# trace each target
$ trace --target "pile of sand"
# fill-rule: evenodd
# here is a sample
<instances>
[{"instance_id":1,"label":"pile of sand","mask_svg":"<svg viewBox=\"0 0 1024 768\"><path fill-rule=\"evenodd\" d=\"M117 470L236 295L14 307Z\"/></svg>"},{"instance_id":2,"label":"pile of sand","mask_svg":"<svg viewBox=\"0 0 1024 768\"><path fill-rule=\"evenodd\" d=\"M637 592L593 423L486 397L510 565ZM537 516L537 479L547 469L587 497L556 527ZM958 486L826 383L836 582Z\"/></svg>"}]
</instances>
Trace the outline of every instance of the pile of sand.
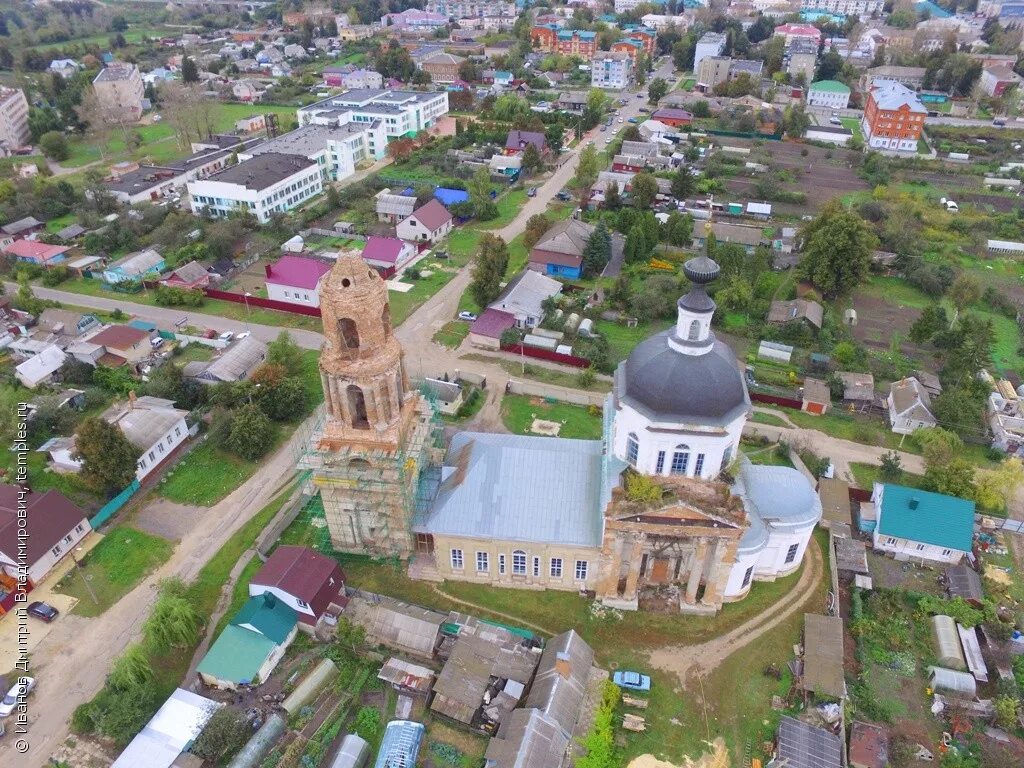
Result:
<instances>
[{"instance_id":1,"label":"pile of sand","mask_svg":"<svg viewBox=\"0 0 1024 768\"><path fill-rule=\"evenodd\" d=\"M729 754L723 739L719 737L714 742L707 744L711 751L701 756L695 760L684 756L682 764L678 765L658 759L651 755L643 755L630 762L628 768L729 768L730 764Z\"/></svg>"}]
</instances>

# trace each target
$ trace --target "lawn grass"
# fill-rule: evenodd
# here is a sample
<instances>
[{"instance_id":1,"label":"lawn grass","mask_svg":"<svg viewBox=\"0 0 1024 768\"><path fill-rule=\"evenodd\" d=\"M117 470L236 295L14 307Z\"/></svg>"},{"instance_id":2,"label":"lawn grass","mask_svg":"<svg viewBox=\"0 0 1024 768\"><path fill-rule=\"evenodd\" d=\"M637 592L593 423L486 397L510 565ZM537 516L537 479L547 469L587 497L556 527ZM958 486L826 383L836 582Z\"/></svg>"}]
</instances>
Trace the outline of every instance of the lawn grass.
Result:
<instances>
[{"instance_id":1,"label":"lawn grass","mask_svg":"<svg viewBox=\"0 0 1024 768\"><path fill-rule=\"evenodd\" d=\"M40 493L52 489L61 493L89 514L98 509L106 501L98 494L76 473L58 473L47 469L48 455L32 450L25 455L28 483L34 492ZM7 477L14 478L17 469L16 465L18 458L10 446L0 446L0 468L5 469Z\"/></svg>"},{"instance_id":2,"label":"lawn grass","mask_svg":"<svg viewBox=\"0 0 1024 768\"><path fill-rule=\"evenodd\" d=\"M742 438L740 445L741 450L745 457L755 464L759 465L782 466L793 467L793 463L789 458L788 451L782 452L778 443L759 444L759 442Z\"/></svg>"},{"instance_id":3,"label":"lawn grass","mask_svg":"<svg viewBox=\"0 0 1024 768\"><path fill-rule=\"evenodd\" d=\"M210 507L224 498L254 474L259 464L245 460L230 452L216 446L208 439L188 453L160 482L157 488L159 495L176 503Z\"/></svg>"},{"instance_id":4,"label":"lawn grass","mask_svg":"<svg viewBox=\"0 0 1024 768\"><path fill-rule=\"evenodd\" d=\"M514 220L528 199L526 190L521 188L510 190L495 201L498 211L498 216L493 219L471 225L475 228L483 230L491 230L504 228Z\"/></svg>"},{"instance_id":5,"label":"lawn grass","mask_svg":"<svg viewBox=\"0 0 1024 768\"><path fill-rule=\"evenodd\" d=\"M673 324L671 320L661 320L648 323L640 323L636 326L631 328L612 321L602 320L597 320L594 325L597 332L608 340L609 348L609 353L612 360L617 363L626 358L637 344L649 337L669 327Z\"/></svg>"},{"instance_id":6,"label":"lawn grass","mask_svg":"<svg viewBox=\"0 0 1024 768\"><path fill-rule=\"evenodd\" d=\"M850 469L856 486L861 489L871 491L875 482L880 482L881 466L877 464L850 462ZM923 476L904 471L897 484L915 488L922 488L924 480Z\"/></svg>"},{"instance_id":7,"label":"lawn grass","mask_svg":"<svg viewBox=\"0 0 1024 768\"><path fill-rule=\"evenodd\" d=\"M427 268L433 273L429 276L424 276L412 281L407 275L402 282L413 282L413 287L409 292L390 291L388 296L393 324L398 327L407 318L455 277L456 272L445 269Z\"/></svg>"},{"instance_id":8,"label":"lawn grass","mask_svg":"<svg viewBox=\"0 0 1024 768\"><path fill-rule=\"evenodd\" d=\"M791 409L786 414L798 427L817 430L837 438L863 444L898 450L909 453L921 454L921 447L912 436L907 436L901 441L902 436L892 433L885 422L880 419L831 410L822 415L816 415Z\"/></svg>"},{"instance_id":9,"label":"lawn grass","mask_svg":"<svg viewBox=\"0 0 1024 768\"><path fill-rule=\"evenodd\" d=\"M520 362L500 357L474 353L460 356L461 360L469 360L491 364L498 365L517 379L527 379L555 385L573 389L580 389L597 392L610 392L612 387L612 382L606 379L596 378L593 383L585 387L580 385L578 375L530 363L524 365Z\"/></svg>"},{"instance_id":10,"label":"lawn grass","mask_svg":"<svg viewBox=\"0 0 1024 768\"><path fill-rule=\"evenodd\" d=\"M854 137L858 138L863 142L863 134L860 121L855 118L845 117L847 118L840 118L841 125L851 131Z\"/></svg>"},{"instance_id":11,"label":"lawn grass","mask_svg":"<svg viewBox=\"0 0 1024 768\"><path fill-rule=\"evenodd\" d=\"M749 420L754 423L783 427L789 427L789 424L779 417L774 414L762 412L763 411L754 411Z\"/></svg>"},{"instance_id":12,"label":"lawn grass","mask_svg":"<svg viewBox=\"0 0 1024 768\"><path fill-rule=\"evenodd\" d=\"M101 541L82 559L80 568L74 569L57 585L57 591L79 599L73 612L86 617L99 616L129 592L146 576L166 561L173 551L173 544L164 539L125 525L119 525L108 532Z\"/></svg>"},{"instance_id":13,"label":"lawn grass","mask_svg":"<svg viewBox=\"0 0 1024 768\"><path fill-rule=\"evenodd\" d=\"M558 402L552 402L527 396L506 394L502 400L501 413L503 422L507 429L516 434L529 435L536 434L529 431L535 418L562 423L558 437L581 439L599 439L602 434L602 419L599 408L597 415L590 415L587 407Z\"/></svg>"},{"instance_id":14,"label":"lawn grass","mask_svg":"<svg viewBox=\"0 0 1024 768\"><path fill-rule=\"evenodd\" d=\"M240 574L232 589L231 601L218 623L214 632L215 637L219 636L226 625L242 607L250 597L248 590L249 584L252 579L264 564L260 557L253 555Z\"/></svg>"},{"instance_id":15,"label":"lawn grass","mask_svg":"<svg viewBox=\"0 0 1024 768\"><path fill-rule=\"evenodd\" d=\"M76 213L70 212L62 216L50 220L46 222L45 229L47 233L54 234L64 228L76 222L77 218Z\"/></svg>"},{"instance_id":16,"label":"lawn grass","mask_svg":"<svg viewBox=\"0 0 1024 768\"><path fill-rule=\"evenodd\" d=\"M468 336L470 328L470 323L463 321L452 321L447 323L433 335L433 341L442 345L450 349L455 349L460 346L463 340Z\"/></svg>"}]
</instances>

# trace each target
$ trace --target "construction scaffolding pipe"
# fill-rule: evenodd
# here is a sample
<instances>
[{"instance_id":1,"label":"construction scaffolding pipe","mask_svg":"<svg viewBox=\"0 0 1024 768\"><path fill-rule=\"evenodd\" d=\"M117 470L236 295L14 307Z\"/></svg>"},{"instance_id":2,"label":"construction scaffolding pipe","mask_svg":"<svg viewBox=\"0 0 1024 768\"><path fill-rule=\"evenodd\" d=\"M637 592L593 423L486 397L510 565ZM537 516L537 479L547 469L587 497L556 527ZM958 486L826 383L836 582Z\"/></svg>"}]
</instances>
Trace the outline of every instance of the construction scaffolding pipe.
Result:
<instances>
[{"instance_id":1,"label":"construction scaffolding pipe","mask_svg":"<svg viewBox=\"0 0 1024 768\"><path fill-rule=\"evenodd\" d=\"M306 677L284 701L281 706L290 715L294 714L315 697L318 692L338 673L338 669L330 659L323 659Z\"/></svg>"},{"instance_id":2,"label":"construction scaffolding pipe","mask_svg":"<svg viewBox=\"0 0 1024 768\"><path fill-rule=\"evenodd\" d=\"M271 714L260 728L250 739L242 749L228 765L228 768L255 768L261 764L281 736L286 732L286 722L279 714Z\"/></svg>"}]
</instances>

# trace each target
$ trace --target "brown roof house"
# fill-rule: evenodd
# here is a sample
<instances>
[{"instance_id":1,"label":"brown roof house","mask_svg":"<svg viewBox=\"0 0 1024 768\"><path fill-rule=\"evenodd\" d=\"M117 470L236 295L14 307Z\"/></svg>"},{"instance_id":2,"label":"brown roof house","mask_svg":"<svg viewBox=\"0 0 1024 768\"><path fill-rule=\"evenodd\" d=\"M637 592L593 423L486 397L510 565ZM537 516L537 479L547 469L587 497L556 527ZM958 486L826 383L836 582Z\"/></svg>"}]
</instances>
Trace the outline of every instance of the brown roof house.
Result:
<instances>
[{"instance_id":1,"label":"brown roof house","mask_svg":"<svg viewBox=\"0 0 1024 768\"><path fill-rule=\"evenodd\" d=\"M931 410L930 394L915 377L908 377L891 384L887 404L892 433L905 435L910 434L919 429L925 429L937 426L937 420Z\"/></svg>"},{"instance_id":2,"label":"brown roof house","mask_svg":"<svg viewBox=\"0 0 1024 768\"><path fill-rule=\"evenodd\" d=\"M336 613L340 613L347 603L344 586L345 576L339 564L334 559L310 549L299 546L282 545L275 550L249 584L249 595L253 597L267 593L272 594L295 610L301 628L313 629L334 604Z\"/></svg>"},{"instance_id":3,"label":"brown roof house","mask_svg":"<svg viewBox=\"0 0 1024 768\"><path fill-rule=\"evenodd\" d=\"M816 330L820 330L823 323L823 306L817 302L803 299L797 299L790 301L772 301L767 318L767 323L775 325L780 325L792 322L802 322L808 324Z\"/></svg>"},{"instance_id":4,"label":"brown roof house","mask_svg":"<svg viewBox=\"0 0 1024 768\"><path fill-rule=\"evenodd\" d=\"M92 530L84 512L55 489L39 493L27 492L21 500L21 489L14 485L0 485L0 571L16 580L20 562L26 566L30 585L38 584L58 562L62 559ZM24 526L27 536L19 536L19 514L24 514ZM0 603L5 610L10 610L9 599L13 602L13 594L8 594ZM23 545L24 551L18 552Z\"/></svg>"},{"instance_id":5,"label":"brown roof house","mask_svg":"<svg viewBox=\"0 0 1024 768\"><path fill-rule=\"evenodd\" d=\"M847 401L871 404L875 396L873 375L869 373L839 372L837 374L843 385L844 390L843 399Z\"/></svg>"},{"instance_id":6,"label":"brown roof house","mask_svg":"<svg viewBox=\"0 0 1024 768\"><path fill-rule=\"evenodd\" d=\"M110 325L86 340L92 344L103 347L107 353L97 362L114 366L123 365L125 361L129 363L135 363L150 355L152 349L149 340L151 335L148 331L128 325Z\"/></svg>"},{"instance_id":7,"label":"brown roof house","mask_svg":"<svg viewBox=\"0 0 1024 768\"><path fill-rule=\"evenodd\" d=\"M204 267L197 262L193 261L176 268L167 274L168 275L159 281L165 286L186 289L200 289L206 287L210 281L210 275Z\"/></svg>"},{"instance_id":8,"label":"brown roof house","mask_svg":"<svg viewBox=\"0 0 1024 768\"><path fill-rule=\"evenodd\" d=\"M812 378L805 378L803 388L801 410L814 415L823 415L831 405L831 393L827 384L823 380Z\"/></svg>"},{"instance_id":9,"label":"brown roof house","mask_svg":"<svg viewBox=\"0 0 1024 768\"><path fill-rule=\"evenodd\" d=\"M570 279L579 279L582 275L583 254L589 239L595 230L596 226L574 219L568 219L556 223L540 238L531 251L529 257L529 269L543 273L549 276ZM616 232L612 237L612 261L624 250L624 239Z\"/></svg>"},{"instance_id":10,"label":"brown roof house","mask_svg":"<svg viewBox=\"0 0 1024 768\"><path fill-rule=\"evenodd\" d=\"M420 62L419 68L430 75L433 83L450 84L459 79L459 67L467 59L440 50Z\"/></svg>"},{"instance_id":11,"label":"brown roof house","mask_svg":"<svg viewBox=\"0 0 1024 768\"><path fill-rule=\"evenodd\" d=\"M437 200L433 198L428 202L417 209L407 218L398 224L396 230L398 237L404 240L412 242L427 242L435 244L449 233L453 229L454 216Z\"/></svg>"}]
</instances>

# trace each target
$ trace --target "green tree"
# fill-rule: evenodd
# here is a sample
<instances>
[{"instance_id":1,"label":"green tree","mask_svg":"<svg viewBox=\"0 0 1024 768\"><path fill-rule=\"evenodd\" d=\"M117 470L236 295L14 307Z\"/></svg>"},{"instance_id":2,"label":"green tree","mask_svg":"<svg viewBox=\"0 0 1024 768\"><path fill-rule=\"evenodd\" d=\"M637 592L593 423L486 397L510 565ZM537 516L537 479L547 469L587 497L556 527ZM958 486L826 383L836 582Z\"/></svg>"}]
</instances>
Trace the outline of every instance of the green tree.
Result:
<instances>
[{"instance_id":1,"label":"green tree","mask_svg":"<svg viewBox=\"0 0 1024 768\"><path fill-rule=\"evenodd\" d=\"M957 309L961 311L980 300L982 293L981 287L978 281L969 275L965 274L961 274L954 281L947 292L947 296Z\"/></svg>"},{"instance_id":2,"label":"green tree","mask_svg":"<svg viewBox=\"0 0 1024 768\"><path fill-rule=\"evenodd\" d=\"M258 405L268 417L275 421L295 421L304 416L308 409L308 397L303 380L297 376L290 376L272 384L266 384L259 389Z\"/></svg>"},{"instance_id":3,"label":"green tree","mask_svg":"<svg viewBox=\"0 0 1024 768\"><path fill-rule=\"evenodd\" d=\"M281 331L275 340L268 344L265 365L281 365L287 372L295 373L301 369L303 354L302 350L287 331Z\"/></svg>"},{"instance_id":4,"label":"green tree","mask_svg":"<svg viewBox=\"0 0 1024 768\"><path fill-rule=\"evenodd\" d=\"M43 134L39 139L38 143L40 148L45 156L58 162L65 160L69 157L69 150L66 138L61 132L55 131L50 131Z\"/></svg>"},{"instance_id":5,"label":"green tree","mask_svg":"<svg viewBox=\"0 0 1024 768\"><path fill-rule=\"evenodd\" d=\"M624 259L626 263L632 264L644 261L647 257L650 251L647 245L646 236L641 226L638 224L631 229L627 235L624 246Z\"/></svg>"},{"instance_id":6,"label":"green tree","mask_svg":"<svg viewBox=\"0 0 1024 768\"><path fill-rule=\"evenodd\" d=\"M379 710L375 707L364 706L359 709L356 716L355 725L355 732L362 738L371 743L375 743L381 729L381 715Z\"/></svg>"},{"instance_id":7,"label":"green tree","mask_svg":"<svg viewBox=\"0 0 1024 768\"><path fill-rule=\"evenodd\" d=\"M248 403L238 408L231 421L230 429L225 442L227 448L242 458L253 462L265 455L273 446L276 435L276 427L258 405Z\"/></svg>"},{"instance_id":8,"label":"green tree","mask_svg":"<svg viewBox=\"0 0 1024 768\"><path fill-rule=\"evenodd\" d=\"M738 274L733 274L727 280L724 286L720 287L715 294L715 300L725 311L746 313L753 299L753 289L749 282Z\"/></svg>"},{"instance_id":9,"label":"green tree","mask_svg":"<svg viewBox=\"0 0 1024 768\"><path fill-rule=\"evenodd\" d=\"M1001 511L1006 509L1018 490L1024 482L1024 465L1018 457L1008 457L994 470L977 473L976 500L980 506L993 511Z\"/></svg>"},{"instance_id":10,"label":"green tree","mask_svg":"<svg viewBox=\"0 0 1024 768\"><path fill-rule=\"evenodd\" d=\"M526 225L523 235L523 244L528 250L532 249L535 245L551 226L551 222L543 213L535 214L528 219Z\"/></svg>"},{"instance_id":11,"label":"green tree","mask_svg":"<svg viewBox=\"0 0 1024 768\"><path fill-rule=\"evenodd\" d=\"M507 245L500 237L486 232L481 239L472 271L472 280L470 284L470 292L474 300L481 309L486 307L497 298L501 291L501 285L508 267L509 255Z\"/></svg>"},{"instance_id":12,"label":"green tree","mask_svg":"<svg viewBox=\"0 0 1024 768\"><path fill-rule=\"evenodd\" d=\"M486 167L479 167L467 183L467 187L469 194L469 201L473 208L475 216L481 220L488 220L497 216L497 211L491 196L492 187L489 172Z\"/></svg>"},{"instance_id":13,"label":"green tree","mask_svg":"<svg viewBox=\"0 0 1024 768\"><path fill-rule=\"evenodd\" d=\"M695 191L696 182L692 174L688 168L681 166L672 177L671 184L671 192L674 198L678 200L685 200L693 195Z\"/></svg>"},{"instance_id":14,"label":"green tree","mask_svg":"<svg viewBox=\"0 0 1024 768\"><path fill-rule=\"evenodd\" d=\"M575 174L568 184L569 188L575 193L580 206L584 206L589 197L591 188L598 178L600 167L600 162L596 147L593 143L589 143L580 151Z\"/></svg>"},{"instance_id":15,"label":"green tree","mask_svg":"<svg viewBox=\"0 0 1024 768\"><path fill-rule=\"evenodd\" d=\"M149 655L140 643L135 643L126 647L119 656L115 659L108 677L108 685L115 690L126 690L142 687L150 684L154 676L154 672Z\"/></svg>"},{"instance_id":16,"label":"green tree","mask_svg":"<svg viewBox=\"0 0 1024 768\"><path fill-rule=\"evenodd\" d=\"M932 410L941 427L966 437L974 436L984 432L984 421L985 401L977 397L971 389L960 386L946 387L932 402Z\"/></svg>"},{"instance_id":17,"label":"green tree","mask_svg":"<svg viewBox=\"0 0 1024 768\"><path fill-rule=\"evenodd\" d=\"M926 307L910 327L909 338L914 344L924 344L930 341L939 332L948 329L949 321L945 308L937 303Z\"/></svg>"},{"instance_id":18,"label":"green tree","mask_svg":"<svg viewBox=\"0 0 1024 768\"><path fill-rule=\"evenodd\" d=\"M252 729L242 711L229 707L222 707L214 712L190 748L190 752L215 765L225 764L244 746L252 735Z\"/></svg>"},{"instance_id":19,"label":"green tree","mask_svg":"<svg viewBox=\"0 0 1024 768\"><path fill-rule=\"evenodd\" d=\"M679 247L689 247L693 239L693 230L694 222L692 216L677 212L673 212L664 226L664 240L671 245Z\"/></svg>"},{"instance_id":20,"label":"green tree","mask_svg":"<svg viewBox=\"0 0 1024 768\"><path fill-rule=\"evenodd\" d=\"M523 152L522 163L522 168L529 173L534 173L543 170L543 160L539 152L534 144L528 143Z\"/></svg>"},{"instance_id":21,"label":"green tree","mask_svg":"<svg viewBox=\"0 0 1024 768\"><path fill-rule=\"evenodd\" d=\"M612 240L605 223L602 218L598 223L588 239L582 255L584 276L588 277L599 275L610 260L612 251Z\"/></svg>"},{"instance_id":22,"label":"green tree","mask_svg":"<svg viewBox=\"0 0 1024 768\"><path fill-rule=\"evenodd\" d=\"M182 58L181 69L181 76L182 82L187 84L199 82L199 77L198 68L195 61L190 57L186 55Z\"/></svg>"},{"instance_id":23,"label":"green tree","mask_svg":"<svg viewBox=\"0 0 1024 768\"><path fill-rule=\"evenodd\" d=\"M76 434L76 449L74 457L82 462L82 475L88 482L104 492L112 493L121 491L135 479L136 463L142 452L128 440L118 426L111 424L102 418L93 416L85 418L79 425Z\"/></svg>"},{"instance_id":24,"label":"green tree","mask_svg":"<svg viewBox=\"0 0 1024 768\"><path fill-rule=\"evenodd\" d=\"M657 179L649 172L643 171L633 176L630 185L630 193L632 202L635 207L642 210L648 210L653 204L658 192Z\"/></svg>"},{"instance_id":25,"label":"green tree","mask_svg":"<svg viewBox=\"0 0 1024 768\"><path fill-rule=\"evenodd\" d=\"M648 91L649 103L656 106L667 94L669 90L669 85L665 80L659 77L652 80L648 86Z\"/></svg>"},{"instance_id":26,"label":"green tree","mask_svg":"<svg viewBox=\"0 0 1024 768\"><path fill-rule=\"evenodd\" d=\"M871 262L871 256L877 245L877 239L866 222L854 213L845 209L838 201L832 201L822 211L803 231L803 255L800 265L800 273L822 291L828 299L853 290L867 278Z\"/></svg>"},{"instance_id":27,"label":"green tree","mask_svg":"<svg viewBox=\"0 0 1024 768\"><path fill-rule=\"evenodd\" d=\"M783 127L786 135L792 138L800 138L805 134L811 123L810 117L807 113L802 103L797 104L792 104L786 107L783 117Z\"/></svg>"},{"instance_id":28,"label":"green tree","mask_svg":"<svg viewBox=\"0 0 1024 768\"><path fill-rule=\"evenodd\" d=\"M885 483L898 483L902 478L904 472L900 455L895 451L890 451L883 454L881 458L881 467L879 475L879 479Z\"/></svg>"},{"instance_id":29,"label":"green tree","mask_svg":"<svg viewBox=\"0 0 1024 768\"><path fill-rule=\"evenodd\" d=\"M974 468L966 459L962 458L963 444L961 439L954 433L941 428L915 430L914 437L922 445L925 470L923 486L927 490L967 499L975 499Z\"/></svg>"},{"instance_id":30,"label":"green tree","mask_svg":"<svg viewBox=\"0 0 1024 768\"><path fill-rule=\"evenodd\" d=\"M202 621L193 601L187 595L187 588L180 579L170 579L161 583L158 598L144 624L142 629L146 647L158 653L166 653L175 648L186 648L197 642Z\"/></svg>"},{"instance_id":31,"label":"green tree","mask_svg":"<svg viewBox=\"0 0 1024 768\"><path fill-rule=\"evenodd\" d=\"M619 191L618 184L614 181L610 181L607 186L605 192L605 196L603 206L607 211L618 211L622 206L622 200Z\"/></svg>"}]
</instances>

